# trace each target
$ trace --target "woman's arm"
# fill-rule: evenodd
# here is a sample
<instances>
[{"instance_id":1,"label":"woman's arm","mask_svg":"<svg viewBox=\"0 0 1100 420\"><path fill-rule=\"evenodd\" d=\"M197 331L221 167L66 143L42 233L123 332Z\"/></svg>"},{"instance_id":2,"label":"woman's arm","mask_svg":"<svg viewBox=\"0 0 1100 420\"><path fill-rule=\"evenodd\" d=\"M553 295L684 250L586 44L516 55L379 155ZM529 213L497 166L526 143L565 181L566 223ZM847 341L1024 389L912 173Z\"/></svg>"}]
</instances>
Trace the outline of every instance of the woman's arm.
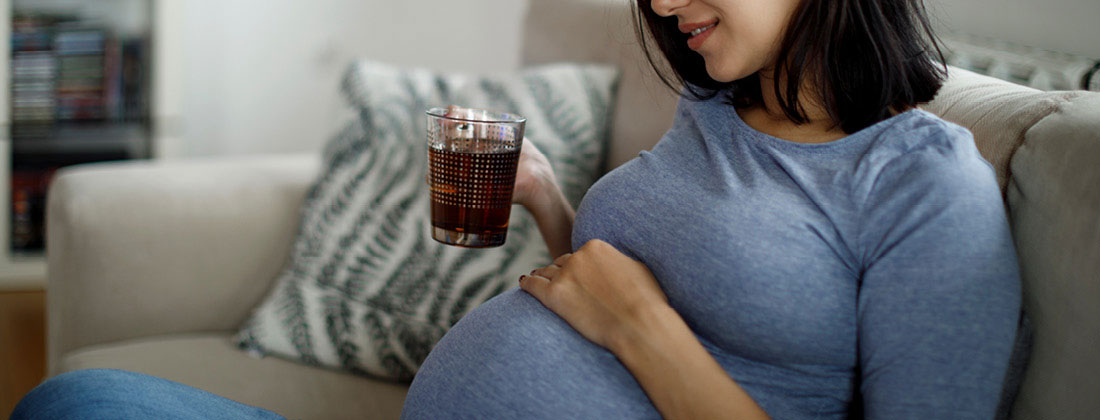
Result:
<instances>
[{"instance_id":1,"label":"woman's arm","mask_svg":"<svg viewBox=\"0 0 1100 420\"><path fill-rule=\"evenodd\" d=\"M875 179L876 186L867 199L861 245L869 257L858 290L858 337L864 418L873 420L907 418L964 419L994 419L1014 344L1020 313L1021 287L1013 240L994 172L979 156L968 133L948 148L941 141L895 159Z\"/></svg>"},{"instance_id":2,"label":"woman's arm","mask_svg":"<svg viewBox=\"0 0 1100 420\"><path fill-rule=\"evenodd\" d=\"M528 205L527 207L534 217L540 232L547 244L548 249L552 257L556 257L571 252L571 236L575 215L575 211L566 199L556 183L551 183L542 189L547 192L543 197Z\"/></svg>"},{"instance_id":3,"label":"woman's arm","mask_svg":"<svg viewBox=\"0 0 1100 420\"><path fill-rule=\"evenodd\" d=\"M589 340L612 351L633 375L665 418L768 419L766 414L723 369L703 347L683 320L671 307L652 274L645 265L628 257L606 242L594 240L587 243L574 253L561 255L552 265L535 270L532 275L520 277L521 287L565 320Z\"/></svg>"},{"instance_id":4,"label":"woman's arm","mask_svg":"<svg viewBox=\"0 0 1100 420\"><path fill-rule=\"evenodd\" d=\"M513 202L522 205L532 214L553 258L571 251L571 236L575 212L558 185L553 169L547 159L531 141L524 139L521 149L513 195Z\"/></svg>"},{"instance_id":5,"label":"woman's arm","mask_svg":"<svg viewBox=\"0 0 1100 420\"><path fill-rule=\"evenodd\" d=\"M668 419L768 419L767 415L751 398L725 371L704 348L678 314L669 306L644 316L650 320L643 323L646 329L623 335L611 349L638 381L664 417Z\"/></svg>"}]
</instances>

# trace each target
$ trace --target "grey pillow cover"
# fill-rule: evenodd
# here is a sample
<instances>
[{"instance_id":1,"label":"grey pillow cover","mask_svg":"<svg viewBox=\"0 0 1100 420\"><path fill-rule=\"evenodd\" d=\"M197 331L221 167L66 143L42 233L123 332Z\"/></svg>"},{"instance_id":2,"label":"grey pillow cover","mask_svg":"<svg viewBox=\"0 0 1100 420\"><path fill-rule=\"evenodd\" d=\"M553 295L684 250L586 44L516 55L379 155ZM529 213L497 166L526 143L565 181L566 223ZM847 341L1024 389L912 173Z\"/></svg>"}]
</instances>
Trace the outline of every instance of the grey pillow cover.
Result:
<instances>
[{"instance_id":1,"label":"grey pillow cover","mask_svg":"<svg viewBox=\"0 0 1100 420\"><path fill-rule=\"evenodd\" d=\"M496 294L516 285L518 276L552 261L532 217L522 207L513 207L506 244L498 248L472 249L445 246L429 238L429 192L426 185L426 108L452 104L519 113L527 117L526 141L534 142L550 161L568 200L576 207L587 188L597 179L606 150L619 71L604 65L559 64L542 66L508 74L470 75L402 68L365 60L354 63L345 74L341 90L358 117L325 146L324 171L311 188L301 208L299 233L287 262L273 289L238 331L238 346L245 350L377 377L408 381L443 334L466 313Z\"/></svg>"}]
</instances>

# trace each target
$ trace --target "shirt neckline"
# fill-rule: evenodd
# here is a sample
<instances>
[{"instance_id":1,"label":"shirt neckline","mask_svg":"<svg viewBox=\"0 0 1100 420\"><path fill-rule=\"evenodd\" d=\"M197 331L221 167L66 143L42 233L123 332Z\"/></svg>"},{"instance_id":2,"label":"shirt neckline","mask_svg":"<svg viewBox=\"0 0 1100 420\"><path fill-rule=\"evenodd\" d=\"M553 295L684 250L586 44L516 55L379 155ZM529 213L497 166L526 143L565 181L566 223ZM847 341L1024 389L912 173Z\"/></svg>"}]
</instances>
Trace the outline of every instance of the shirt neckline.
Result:
<instances>
[{"instance_id":1,"label":"shirt neckline","mask_svg":"<svg viewBox=\"0 0 1100 420\"><path fill-rule=\"evenodd\" d=\"M841 138L822 143L803 143L779 138L757 130L745 123L734 107L729 107L730 117L738 132L746 133L753 139L782 149L804 151L814 151L819 152L833 150L843 150L861 144L867 140L875 138L875 135L883 131L890 126L915 114L927 112L915 107L877 122L856 132Z\"/></svg>"}]
</instances>

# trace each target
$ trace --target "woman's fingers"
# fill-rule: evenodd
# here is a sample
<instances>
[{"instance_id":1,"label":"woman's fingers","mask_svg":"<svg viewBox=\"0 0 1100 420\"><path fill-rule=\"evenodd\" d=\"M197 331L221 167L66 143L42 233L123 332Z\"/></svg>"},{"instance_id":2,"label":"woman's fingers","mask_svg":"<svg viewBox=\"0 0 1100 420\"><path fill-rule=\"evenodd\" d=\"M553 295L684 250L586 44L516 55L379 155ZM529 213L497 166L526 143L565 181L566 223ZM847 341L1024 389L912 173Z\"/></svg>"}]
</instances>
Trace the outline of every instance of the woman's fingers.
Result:
<instances>
[{"instance_id":1,"label":"woman's fingers","mask_svg":"<svg viewBox=\"0 0 1100 420\"><path fill-rule=\"evenodd\" d=\"M567 260L560 257L554 264L538 268L532 271L527 275L521 276L519 280L520 287L524 290L531 294L541 302L549 306L551 283L557 276L561 269L557 262Z\"/></svg>"},{"instance_id":2,"label":"woman's fingers","mask_svg":"<svg viewBox=\"0 0 1100 420\"><path fill-rule=\"evenodd\" d=\"M553 280L561 269L561 267L556 265L551 265L539 268L532 271L530 275L543 277L549 280Z\"/></svg>"},{"instance_id":3,"label":"woman's fingers","mask_svg":"<svg viewBox=\"0 0 1100 420\"><path fill-rule=\"evenodd\" d=\"M468 130L470 125L463 121L453 121L447 120L442 123L445 135L449 138L455 139L470 138L471 134ZM456 105L449 105L446 109L444 116L451 118L459 118L459 119L467 117L467 109Z\"/></svg>"},{"instance_id":4,"label":"woman's fingers","mask_svg":"<svg viewBox=\"0 0 1100 420\"><path fill-rule=\"evenodd\" d=\"M522 289L533 296L541 302L546 304L549 293L550 284L550 280L544 277L532 275L525 275L520 277L519 281L521 289Z\"/></svg>"},{"instance_id":5,"label":"woman's fingers","mask_svg":"<svg viewBox=\"0 0 1100 420\"><path fill-rule=\"evenodd\" d=\"M556 258L553 262L553 264L558 266L560 267L564 266L569 259L572 255L571 253L566 253Z\"/></svg>"}]
</instances>

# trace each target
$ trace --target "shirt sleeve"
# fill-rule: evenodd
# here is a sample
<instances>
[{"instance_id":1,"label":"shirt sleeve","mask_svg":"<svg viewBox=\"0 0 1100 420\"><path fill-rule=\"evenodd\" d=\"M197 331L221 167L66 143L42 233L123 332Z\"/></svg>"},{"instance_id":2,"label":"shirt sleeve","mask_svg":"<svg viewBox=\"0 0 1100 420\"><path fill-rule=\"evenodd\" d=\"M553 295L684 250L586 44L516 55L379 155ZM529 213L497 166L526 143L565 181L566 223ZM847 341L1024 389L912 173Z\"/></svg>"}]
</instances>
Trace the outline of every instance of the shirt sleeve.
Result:
<instances>
[{"instance_id":1,"label":"shirt sleeve","mask_svg":"<svg viewBox=\"0 0 1100 420\"><path fill-rule=\"evenodd\" d=\"M1001 195L992 168L979 155L968 132L964 137L906 153L889 161L876 179L864 207L865 216L860 237L863 266L858 299L860 389L865 419L990 419L994 417L1014 340L1020 309L1020 284L1018 263Z\"/></svg>"}]
</instances>

